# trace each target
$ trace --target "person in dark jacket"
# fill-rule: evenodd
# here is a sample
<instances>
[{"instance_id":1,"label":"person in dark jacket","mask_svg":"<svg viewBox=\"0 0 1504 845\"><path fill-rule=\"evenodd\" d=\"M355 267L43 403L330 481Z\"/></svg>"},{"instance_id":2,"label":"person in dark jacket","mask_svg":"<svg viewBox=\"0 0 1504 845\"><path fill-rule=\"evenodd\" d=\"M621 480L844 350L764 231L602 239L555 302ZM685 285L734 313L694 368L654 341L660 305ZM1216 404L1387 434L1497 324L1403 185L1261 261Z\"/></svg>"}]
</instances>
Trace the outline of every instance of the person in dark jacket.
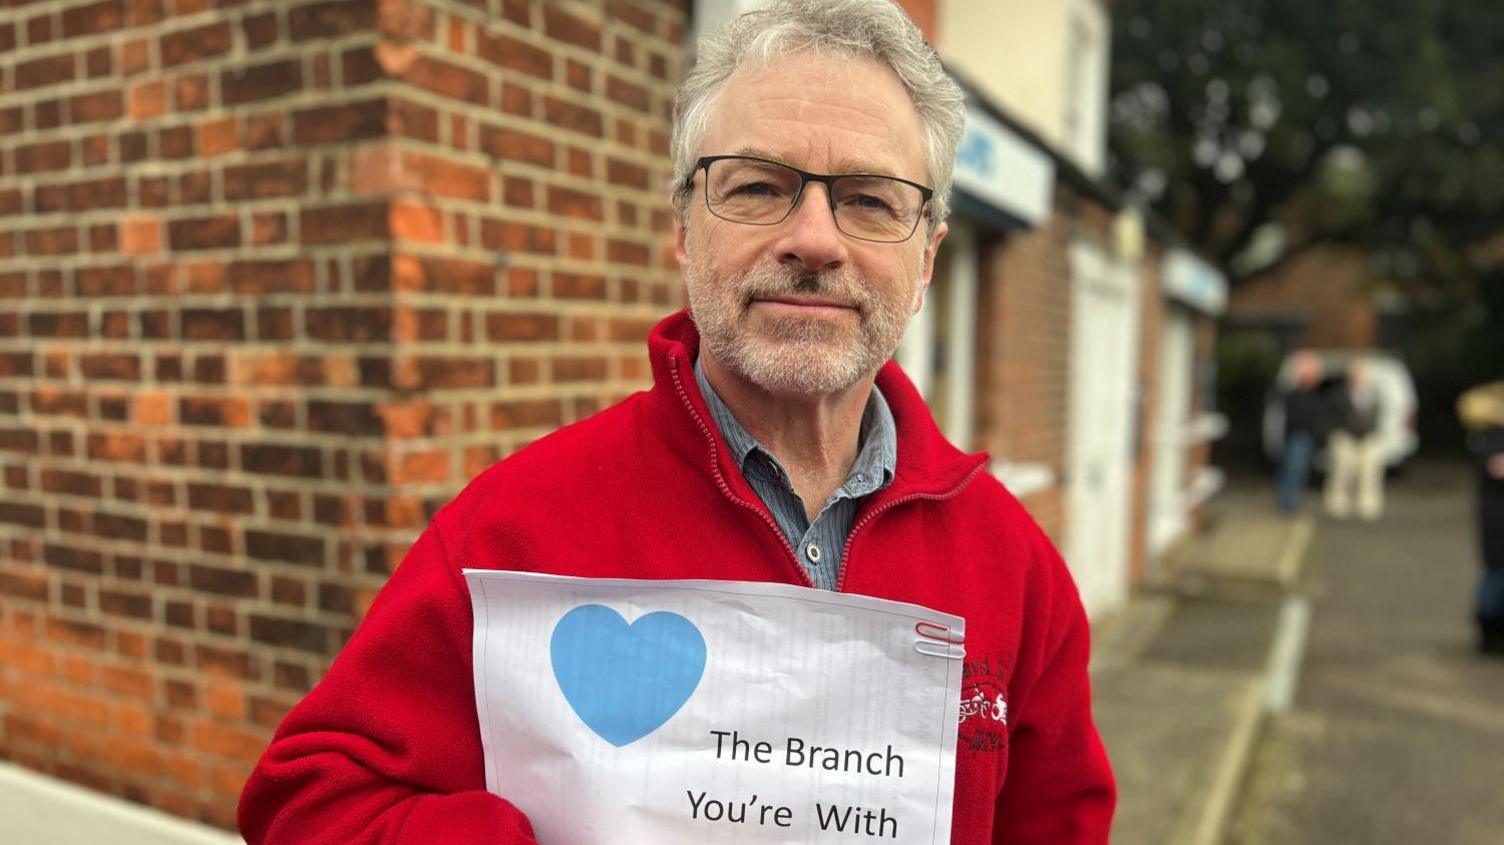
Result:
<instances>
[{"instance_id":1,"label":"person in dark jacket","mask_svg":"<svg viewBox=\"0 0 1504 845\"><path fill-rule=\"evenodd\" d=\"M1359 361L1349 366L1345 381L1333 397L1330 435L1327 442L1330 460L1325 489L1325 505L1328 515L1343 519L1352 513L1355 498L1357 514L1365 520L1375 520L1382 514L1383 505L1384 457L1379 427L1381 403L1366 363Z\"/></svg>"},{"instance_id":2,"label":"person in dark jacket","mask_svg":"<svg viewBox=\"0 0 1504 845\"><path fill-rule=\"evenodd\" d=\"M1469 445L1477 460L1477 501L1481 556L1484 567L1477 594L1476 617L1479 628L1479 648L1484 654L1504 657L1504 380L1472 388L1461 396L1458 403L1459 417L1469 432Z\"/></svg>"},{"instance_id":3,"label":"person in dark jacket","mask_svg":"<svg viewBox=\"0 0 1504 845\"><path fill-rule=\"evenodd\" d=\"M1314 353L1307 351L1297 354L1292 362L1295 384L1284 396L1285 423L1283 445L1277 479L1278 502L1281 511L1290 516L1300 510L1301 495L1307 483L1313 453L1325 436L1326 415L1319 389L1323 368L1320 360Z\"/></svg>"}]
</instances>

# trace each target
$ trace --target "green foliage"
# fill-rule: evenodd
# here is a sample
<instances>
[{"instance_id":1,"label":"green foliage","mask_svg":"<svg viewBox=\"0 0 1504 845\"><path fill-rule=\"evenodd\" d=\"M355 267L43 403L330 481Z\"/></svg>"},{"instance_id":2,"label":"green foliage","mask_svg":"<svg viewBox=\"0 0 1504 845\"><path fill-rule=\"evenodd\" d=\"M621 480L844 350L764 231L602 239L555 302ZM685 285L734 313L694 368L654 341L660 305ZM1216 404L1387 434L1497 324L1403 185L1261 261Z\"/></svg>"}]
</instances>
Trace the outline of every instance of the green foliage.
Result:
<instances>
[{"instance_id":1,"label":"green foliage","mask_svg":"<svg viewBox=\"0 0 1504 845\"><path fill-rule=\"evenodd\" d=\"M1372 250L1377 274L1399 281L1426 279L1428 284L1471 286L1480 272L1469 251L1504 226L1504 152L1497 143L1504 125L1504 3L1417 0L1123 0L1114 6L1115 22L1111 144L1114 175L1189 234L1194 244L1242 277L1263 272L1314 243L1345 242Z\"/></svg>"},{"instance_id":2,"label":"green foliage","mask_svg":"<svg viewBox=\"0 0 1504 845\"><path fill-rule=\"evenodd\" d=\"M1451 402L1460 388L1504 375L1504 135L1504 1L1480 0L1122 0L1115 2L1110 142L1113 177L1169 219L1204 253L1228 268L1234 283L1270 271L1311 247L1336 243L1354 245L1369 254L1372 282L1409 302L1405 348L1422 395L1424 440L1433 446L1453 440ZM1252 414L1258 369L1269 364L1235 337L1221 347L1230 411L1241 401Z\"/></svg>"}]
</instances>

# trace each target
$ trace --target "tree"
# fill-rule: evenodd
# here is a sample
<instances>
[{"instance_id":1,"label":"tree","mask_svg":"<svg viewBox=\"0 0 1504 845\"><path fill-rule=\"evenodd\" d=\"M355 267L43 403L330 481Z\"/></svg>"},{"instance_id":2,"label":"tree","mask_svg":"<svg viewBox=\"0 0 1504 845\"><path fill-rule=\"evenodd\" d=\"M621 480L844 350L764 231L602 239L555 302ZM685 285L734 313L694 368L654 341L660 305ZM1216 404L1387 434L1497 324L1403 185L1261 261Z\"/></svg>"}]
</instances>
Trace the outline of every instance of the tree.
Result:
<instances>
[{"instance_id":1,"label":"tree","mask_svg":"<svg viewBox=\"0 0 1504 845\"><path fill-rule=\"evenodd\" d=\"M1486 247L1504 226L1504 84L1504 3L1435 0L1123 0L1115 5L1111 151L1114 178L1175 223L1196 247L1228 269L1234 282L1267 273L1312 247L1337 243L1358 246L1370 254L1375 276L1451 293L1473 290L1502 256Z\"/></svg>"}]
</instances>

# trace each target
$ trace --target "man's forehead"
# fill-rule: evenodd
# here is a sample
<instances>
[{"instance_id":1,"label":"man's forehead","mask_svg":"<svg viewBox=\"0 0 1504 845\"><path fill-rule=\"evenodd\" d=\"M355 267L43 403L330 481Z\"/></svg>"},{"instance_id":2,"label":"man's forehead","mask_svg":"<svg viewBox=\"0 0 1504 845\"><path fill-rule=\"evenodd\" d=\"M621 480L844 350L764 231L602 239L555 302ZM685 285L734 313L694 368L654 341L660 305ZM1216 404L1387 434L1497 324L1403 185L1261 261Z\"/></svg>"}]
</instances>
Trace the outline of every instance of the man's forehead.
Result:
<instances>
[{"instance_id":1,"label":"man's forehead","mask_svg":"<svg viewBox=\"0 0 1504 845\"><path fill-rule=\"evenodd\" d=\"M881 159L870 157L861 153L849 153L833 152L827 159L829 163L824 166L829 168L832 174L872 174L901 176L891 164ZM754 157L782 163L803 169L803 162L798 160L806 157L797 154L791 155L773 148L755 145L742 145L726 154Z\"/></svg>"},{"instance_id":2,"label":"man's forehead","mask_svg":"<svg viewBox=\"0 0 1504 845\"><path fill-rule=\"evenodd\" d=\"M922 178L925 170L921 127L909 96L893 70L870 58L796 54L762 66L743 67L730 77L713 113L700 155L733 154L765 158L820 172L841 173L863 172Z\"/></svg>"}]
</instances>

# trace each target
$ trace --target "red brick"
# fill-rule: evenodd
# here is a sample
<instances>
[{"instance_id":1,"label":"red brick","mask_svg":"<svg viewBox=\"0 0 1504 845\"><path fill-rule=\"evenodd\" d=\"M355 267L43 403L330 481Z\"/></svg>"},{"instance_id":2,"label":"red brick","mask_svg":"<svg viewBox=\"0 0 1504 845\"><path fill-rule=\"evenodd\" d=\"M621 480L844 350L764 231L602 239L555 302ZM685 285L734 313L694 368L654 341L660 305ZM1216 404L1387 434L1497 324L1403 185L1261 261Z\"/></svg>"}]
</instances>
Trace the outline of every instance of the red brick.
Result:
<instances>
[{"instance_id":1,"label":"red brick","mask_svg":"<svg viewBox=\"0 0 1504 845\"><path fill-rule=\"evenodd\" d=\"M388 125L388 102L383 98L303 109L293 114L293 140L300 144L316 144L348 141L382 137Z\"/></svg>"},{"instance_id":2,"label":"red brick","mask_svg":"<svg viewBox=\"0 0 1504 845\"><path fill-rule=\"evenodd\" d=\"M486 169L420 153L408 152L403 154L403 166L417 177L421 190L434 195L485 202L490 200L490 174Z\"/></svg>"},{"instance_id":3,"label":"red brick","mask_svg":"<svg viewBox=\"0 0 1504 845\"><path fill-rule=\"evenodd\" d=\"M451 456L447 450L431 450L393 456L389 470L390 484L436 483L449 481L451 477Z\"/></svg>"},{"instance_id":4,"label":"red brick","mask_svg":"<svg viewBox=\"0 0 1504 845\"><path fill-rule=\"evenodd\" d=\"M83 36L112 32L121 29L125 17L123 0L101 0L103 1L64 10L62 16L64 37L71 39Z\"/></svg>"},{"instance_id":5,"label":"red brick","mask_svg":"<svg viewBox=\"0 0 1504 845\"><path fill-rule=\"evenodd\" d=\"M204 74L194 74L177 78L173 84L173 101L175 110L179 112L187 112L200 111L209 107L209 78Z\"/></svg>"},{"instance_id":6,"label":"red brick","mask_svg":"<svg viewBox=\"0 0 1504 845\"><path fill-rule=\"evenodd\" d=\"M254 512L254 500L251 489L217 484L191 483L187 485L188 491L188 504L191 509L226 514L250 514Z\"/></svg>"},{"instance_id":7,"label":"red brick","mask_svg":"<svg viewBox=\"0 0 1504 845\"><path fill-rule=\"evenodd\" d=\"M231 759L253 764L258 760L267 743L267 738L260 732L215 723L208 720L195 720L190 726L190 742L193 748L211 756Z\"/></svg>"},{"instance_id":8,"label":"red brick","mask_svg":"<svg viewBox=\"0 0 1504 845\"><path fill-rule=\"evenodd\" d=\"M387 120L387 131L395 137L405 137L436 144L438 140L438 113L433 109L418 103L394 97L389 102L389 112Z\"/></svg>"},{"instance_id":9,"label":"red brick","mask_svg":"<svg viewBox=\"0 0 1504 845\"><path fill-rule=\"evenodd\" d=\"M70 144L66 141L49 141L19 146L14 151L16 167L21 173L36 173L67 168L72 160Z\"/></svg>"},{"instance_id":10,"label":"red brick","mask_svg":"<svg viewBox=\"0 0 1504 845\"><path fill-rule=\"evenodd\" d=\"M220 88L223 103L228 106L241 104L278 97L300 90L303 86L303 81L300 60L294 58L274 61L254 66L240 67L222 72L220 79Z\"/></svg>"},{"instance_id":11,"label":"red brick","mask_svg":"<svg viewBox=\"0 0 1504 845\"><path fill-rule=\"evenodd\" d=\"M323 625L301 619L269 616L253 612L249 617L250 636L253 641L281 648L289 648L319 654L325 653L329 646L329 630Z\"/></svg>"},{"instance_id":12,"label":"red brick","mask_svg":"<svg viewBox=\"0 0 1504 845\"><path fill-rule=\"evenodd\" d=\"M198 148L202 156L211 157L234 151L238 145L238 124L234 118L223 118L206 121L198 125Z\"/></svg>"},{"instance_id":13,"label":"red brick","mask_svg":"<svg viewBox=\"0 0 1504 845\"><path fill-rule=\"evenodd\" d=\"M245 35L247 47L254 50L268 46L276 42L279 36L279 30L278 17L275 12L268 12L246 15L241 22L242 29Z\"/></svg>"},{"instance_id":14,"label":"red brick","mask_svg":"<svg viewBox=\"0 0 1504 845\"><path fill-rule=\"evenodd\" d=\"M584 19L571 14L565 10L550 4L544 6L544 31L549 37L596 52L601 49L600 21Z\"/></svg>"},{"instance_id":15,"label":"red brick","mask_svg":"<svg viewBox=\"0 0 1504 845\"><path fill-rule=\"evenodd\" d=\"M150 67L150 43L145 39L134 39L124 43L121 48L121 74L127 77L134 75Z\"/></svg>"},{"instance_id":16,"label":"red brick","mask_svg":"<svg viewBox=\"0 0 1504 845\"><path fill-rule=\"evenodd\" d=\"M624 23L648 35L654 35L656 28L656 19L651 13L626 0L608 0L606 7L606 13L610 20Z\"/></svg>"},{"instance_id":17,"label":"red brick","mask_svg":"<svg viewBox=\"0 0 1504 845\"><path fill-rule=\"evenodd\" d=\"M595 221L602 221L604 216L600 198L594 194L556 186L549 186L547 194L547 205L550 213L562 216Z\"/></svg>"},{"instance_id":18,"label":"red brick","mask_svg":"<svg viewBox=\"0 0 1504 845\"><path fill-rule=\"evenodd\" d=\"M563 408L558 399L529 399L494 402L490 408L490 427L497 432L513 429L548 428L556 427L563 423Z\"/></svg>"},{"instance_id":19,"label":"red brick","mask_svg":"<svg viewBox=\"0 0 1504 845\"><path fill-rule=\"evenodd\" d=\"M608 157L606 163L606 171L607 181L613 184L647 190L650 186L650 178L648 168L644 166L613 157Z\"/></svg>"},{"instance_id":20,"label":"red brick","mask_svg":"<svg viewBox=\"0 0 1504 845\"><path fill-rule=\"evenodd\" d=\"M389 214L391 235L397 240L427 243L442 243L444 239L441 213L437 209L418 203L398 200L392 203Z\"/></svg>"},{"instance_id":21,"label":"red brick","mask_svg":"<svg viewBox=\"0 0 1504 845\"><path fill-rule=\"evenodd\" d=\"M18 63L14 67L14 90L21 91L47 86L56 85L71 81L75 78L74 57L72 53L63 53Z\"/></svg>"},{"instance_id":22,"label":"red brick","mask_svg":"<svg viewBox=\"0 0 1504 845\"><path fill-rule=\"evenodd\" d=\"M288 30L290 40L295 43L313 39L330 38L373 29L376 22L376 4L368 0L327 0L293 8L288 14Z\"/></svg>"},{"instance_id":23,"label":"red brick","mask_svg":"<svg viewBox=\"0 0 1504 845\"><path fill-rule=\"evenodd\" d=\"M120 238L122 251L129 255L145 255L158 252L161 248L162 227L160 222L150 218L140 217L128 217L119 224L121 229Z\"/></svg>"},{"instance_id":24,"label":"red brick","mask_svg":"<svg viewBox=\"0 0 1504 845\"><path fill-rule=\"evenodd\" d=\"M640 112L651 113L651 100L647 89L640 85L632 83L615 76L610 76L607 81L606 92L608 98L611 102L621 104Z\"/></svg>"},{"instance_id":25,"label":"red brick","mask_svg":"<svg viewBox=\"0 0 1504 845\"><path fill-rule=\"evenodd\" d=\"M306 157L294 157L280 160L262 161L258 163L226 167L223 176L223 187L225 198L231 201L277 197L294 197L303 195L309 188Z\"/></svg>"},{"instance_id":26,"label":"red brick","mask_svg":"<svg viewBox=\"0 0 1504 845\"><path fill-rule=\"evenodd\" d=\"M175 220L168 223L168 244L174 250L190 250L222 248L239 246L241 238L238 216L232 213L215 216Z\"/></svg>"},{"instance_id":27,"label":"red brick","mask_svg":"<svg viewBox=\"0 0 1504 845\"><path fill-rule=\"evenodd\" d=\"M482 74L464 67L426 56L420 55L414 58L401 74L403 80L416 87L444 97L483 106L487 104L488 81Z\"/></svg>"},{"instance_id":28,"label":"red brick","mask_svg":"<svg viewBox=\"0 0 1504 845\"><path fill-rule=\"evenodd\" d=\"M503 34L494 35L483 33L479 40L477 52L480 58L505 70L516 71L547 81L553 78L553 59L549 51Z\"/></svg>"},{"instance_id":29,"label":"red brick","mask_svg":"<svg viewBox=\"0 0 1504 845\"><path fill-rule=\"evenodd\" d=\"M130 92L130 115L133 120L143 120L162 115L166 109L166 88L164 83L160 81L153 81L140 84L133 87Z\"/></svg>"},{"instance_id":30,"label":"red brick","mask_svg":"<svg viewBox=\"0 0 1504 845\"><path fill-rule=\"evenodd\" d=\"M386 203L377 201L326 206L318 208L305 208L300 211L300 231L303 244L323 244L362 240L385 239L391 232L389 209Z\"/></svg>"},{"instance_id":31,"label":"red brick","mask_svg":"<svg viewBox=\"0 0 1504 845\"><path fill-rule=\"evenodd\" d=\"M124 114L124 102L120 90L112 90L73 96L70 100L70 115L74 123L90 123L116 119Z\"/></svg>"},{"instance_id":32,"label":"red brick","mask_svg":"<svg viewBox=\"0 0 1504 845\"><path fill-rule=\"evenodd\" d=\"M501 159L525 162L550 167L554 164L554 144L546 138L517 130L482 125L480 135L480 144L482 149L492 156Z\"/></svg>"},{"instance_id":33,"label":"red brick","mask_svg":"<svg viewBox=\"0 0 1504 845\"><path fill-rule=\"evenodd\" d=\"M559 128L597 138L602 137L604 133L602 116L599 111L550 96L544 98L544 117L547 122Z\"/></svg>"},{"instance_id":34,"label":"red brick","mask_svg":"<svg viewBox=\"0 0 1504 845\"><path fill-rule=\"evenodd\" d=\"M222 20L210 24L171 33L161 38L159 51L163 68L200 61L204 59L228 53L232 47L232 36L230 25Z\"/></svg>"}]
</instances>

